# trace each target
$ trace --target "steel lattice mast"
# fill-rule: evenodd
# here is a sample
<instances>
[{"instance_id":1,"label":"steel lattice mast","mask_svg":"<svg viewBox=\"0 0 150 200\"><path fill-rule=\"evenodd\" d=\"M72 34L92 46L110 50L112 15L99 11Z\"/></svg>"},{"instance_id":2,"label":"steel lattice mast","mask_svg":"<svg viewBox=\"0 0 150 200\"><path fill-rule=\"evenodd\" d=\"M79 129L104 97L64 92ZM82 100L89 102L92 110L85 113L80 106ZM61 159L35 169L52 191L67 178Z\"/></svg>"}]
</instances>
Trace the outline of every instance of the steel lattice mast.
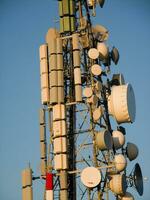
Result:
<instances>
[{"instance_id":1,"label":"steel lattice mast","mask_svg":"<svg viewBox=\"0 0 150 200\"><path fill-rule=\"evenodd\" d=\"M124 78L122 74L114 74L110 78L112 62L118 65L119 55L118 49L114 47L110 50L106 42L108 38L109 34L107 29L101 25L93 26L91 22L91 16L96 16L95 10L98 3L102 8L105 0L58 0L60 29L50 28L46 35L46 43L40 46L40 61L41 95L42 107L40 110L40 142L41 156L40 166L41 175L35 178L30 167L24 170L22 174L22 182L23 200L32 200L32 180L41 179L45 180L44 199L49 200L59 199L62 200L91 199L99 199L97 200L109 199L109 191L112 191L116 199L121 200L134 200L133 196L127 192L127 187L135 186L139 194L143 195L143 186L141 170L139 164L136 164L132 172L128 175L126 170L127 162L127 158L131 161L137 157L138 153L138 148L134 143L128 143L125 147L125 138L126 130L120 124L134 122L135 114L135 102L134 93L131 85L125 83ZM117 123L116 128L112 128L111 124L112 120L111 115ZM134 179L138 176L138 182Z\"/></svg>"}]
</instances>

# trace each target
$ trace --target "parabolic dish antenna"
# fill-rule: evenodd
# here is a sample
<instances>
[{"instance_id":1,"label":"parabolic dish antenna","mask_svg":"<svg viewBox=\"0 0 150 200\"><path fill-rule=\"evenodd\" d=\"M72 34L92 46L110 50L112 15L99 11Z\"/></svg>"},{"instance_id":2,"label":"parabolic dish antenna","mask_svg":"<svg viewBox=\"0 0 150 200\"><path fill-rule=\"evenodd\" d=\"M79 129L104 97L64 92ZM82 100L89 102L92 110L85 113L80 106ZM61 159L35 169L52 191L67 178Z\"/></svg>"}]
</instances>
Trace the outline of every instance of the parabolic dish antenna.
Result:
<instances>
[{"instance_id":1,"label":"parabolic dish antenna","mask_svg":"<svg viewBox=\"0 0 150 200\"><path fill-rule=\"evenodd\" d=\"M92 27L92 30L95 35L96 38L99 39L101 40L99 41L104 41L108 39L109 35L108 31L104 26L100 25L95 25L97 26Z\"/></svg>"},{"instance_id":2,"label":"parabolic dish antenna","mask_svg":"<svg viewBox=\"0 0 150 200\"><path fill-rule=\"evenodd\" d=\"M139 164L137 162L135 165L134 173L133 171L133 176L135 187L139 195L142 196L143 194L143 178L141 169Z\"/></svg>"},{"instance_id":3,"label":"parabolic dish antenna","mask_svg":"<svg viewBox=\"0 0 150 200\"><path fill-rule=\"evenodd\" d=\"M88 54L89 58L93 59L93 60L98 58L99 57L99 53L97 49L95 48L91 48L90 50L89 48Z\"/></svg>"},{"instance_id":4,"label":"parabolic dish antenna","mask_svg":"<svg viewBox=\"0 0 150 200\"><path fill-rule=\"evenodd\" d=\"M139 152L138 147L134 144L129 142L127 143L126 152L127 156L130 161L131 161L137 158Z\"/></svg>"},{"instance_id":5,"label":"parabolic dish antenna","mask_svg":"<svg viewBox=\"0 0 150 200\"><path fill-rule=\"evenodd\" d=\"M111 52L111 57L114 63L117 65L117 64L119 60L119 56L120 58L119 53L119 52L117 48L113 47L112 51Z\"/></svg>"},{"instance_id":6,"label":"parabolic dish antenna","mask_svg":"<svg viewBox=\"0 0 150 200\"><path fill-rule=\"evenodd\" d=\"M93 167L86 167L81 173L81 180L84 185L89 188L93 188L95 187L100 183L101 179L101 174L99 170L97 168Z\"/></svg>"},{"instance_id":7,"label":"parabolic dish antenna","mask_svg":"<svg viewBox=\"0 0 150 200\"><path fill-rule=\"evenodd\" d=\"M129 122L133 123L135 119L136 110L135 99L134 92L131 85L130 84L126 84L126 85L113 86L112 89L111 94L108 99L108 103L109 113L114 116L118 124L123 123L129 123Z\"/></svg>"}]
</instances>

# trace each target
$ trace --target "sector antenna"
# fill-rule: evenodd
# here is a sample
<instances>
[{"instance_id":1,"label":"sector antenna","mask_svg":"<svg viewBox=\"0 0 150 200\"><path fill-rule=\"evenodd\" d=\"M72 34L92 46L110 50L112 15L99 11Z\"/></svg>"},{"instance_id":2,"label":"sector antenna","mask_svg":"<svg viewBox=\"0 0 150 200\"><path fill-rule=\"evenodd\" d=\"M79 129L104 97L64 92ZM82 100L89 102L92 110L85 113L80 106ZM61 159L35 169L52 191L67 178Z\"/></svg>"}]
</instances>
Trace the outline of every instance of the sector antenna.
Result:
<instances>
[{"instance_id":1,"label":"sector antenna","mask_svg":"<svg viewBox=\"0 0 150 200\"><path fill-rule=\"evenodd\" d=\"M40 63L41 97L41 107L39 113L40 151L40 169L39 176L35 176L31 168L28 167L22 171L22 200L33 200L34 196L32 186L34 181L42 180L44 184L43 191L43 200L53 200L57 199L64 200L80 200L89 199L106 200L110 199L110 193L114 194L114 199L121 200L133 200L134 198L132 194L128 192L128 187L135 187L139 195L143 195L143 182L141 169L138 163L135 166L133 171L128 175L127 171L128 163L137 158L139 152L137 146L133 143L126 141L126 130L122 125L126 123L133 123L135 120L136 108L134 92L131 84L126 82L123 74L114 72L113 65L118 65L119 61L119 51L115 46L110 47L107 42L109 38L109 30L100 24L92 24L91 18L96 16L96 11L98 6L103 7L106 2L103 0L58 0L59 19L59 28L49 28L45 36L45 43L40 45L39 52Z\"/></svg>"}]
</instances>

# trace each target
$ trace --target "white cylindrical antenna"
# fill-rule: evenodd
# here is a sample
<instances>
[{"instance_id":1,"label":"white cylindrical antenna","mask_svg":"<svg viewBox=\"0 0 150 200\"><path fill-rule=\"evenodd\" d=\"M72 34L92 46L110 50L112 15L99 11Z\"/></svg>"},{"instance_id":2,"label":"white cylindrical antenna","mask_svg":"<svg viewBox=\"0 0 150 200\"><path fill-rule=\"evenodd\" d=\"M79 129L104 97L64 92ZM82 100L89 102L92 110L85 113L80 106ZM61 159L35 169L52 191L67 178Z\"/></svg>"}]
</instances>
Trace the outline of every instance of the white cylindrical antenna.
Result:
<instances>
[{"instance_id":1,"label":"white cylindrical antenna","mask_svg":"<svg viewBox=\"0 0 150 200\"><path fill-rule=\"evenodd\" d=\"M60 200L67 200L68 198L68 191L67 193L68 185L67 178L68 176L66 171L65 170L61 170L60 173L59 177L60 181L60 186L61 186L60 190L61 188L60 193Z\"/></svg>"},{"instance_id":2,"label":"white cylindrical antenna","mask_svg":"<svg viewBox=\"0 0 150 200\"><path fill-rule=\"evenodd\" d=\"M68 163L67 154L66 153L62 153L60 154L56 154L54 157L54 169L57 170L64 170L68 169Z\"/></svg>"},{"instance_id":3,"label":"white cylindrical antenna","mask_svg":"<svg viewBox=\"0 0 150 200\"><path fill-rule=\"evenodd\" d=\"M58 91L58 103L64 103L64 77L63 62L63 55L62 51L63 53L62 44L62 40L61 38L57 38L56 42L57 48L57 71L58 83L57 87Z\"/></svg>"},{"instance_id":4,"label":"white cylindrical antenna","mask_svg":"<svg viewBox=\"0 0 150 200\"><path fill-rule=\"evenodd\" d=\"M80 56L79 41L79 37L77 33L76 33L72 35L73 52L73 58L74 72L74 76L75 92L75 98L76 102L81 102L82 100L82 93L81 78L80 60Z\"/></svg>"},{"instance_id":5,"label":"white cylindrical antenna","mask_svg":"<svg viewBox=\"0 0 150 200\"><path fill-rule=\"evenodd\" d=\"M59 35L59 34L56 29L52 28L48 30L46 37L46 42L48 43L48 47L49 63L49 71L50 75L49 73L50 90L50 103L52 104L57 103L58 99L58 94L57 87L58 83L57 72L57 62L56 51L57 53L56 44L56 39Z\"/></svg>"},{"instance_id":6,"label":"white cylindrical antenna","mask_svg":"<svg viewBox=\"0 0 150 200\"><path fill-rule=\"evenodd\" d=\"M53 131L54 137L56 137L65 136L66 134L66 130L67 132L66 127L66 121L64 120L61 120L57 121L53 121Z\"/></svg>"},{"instance_id":7,"label":"white cylindrical antenna","mask_svg":"<svg viewBox=\"0 0 150 200\"><path fill-rule=\"evenodd\" d=\"M68 191L67 193L68 187L68 180L67 182L68 175L66 171L65 170L61 170L60 173L59 177L61 189L60 187L61 191L60 189L60 200L67 200L68 198Z\"/></svg>"},{"instance_id":8,"label":"white cylindrical antenna","mask_svg":"<svg viewBox=\"0 0 150 200\"><path fill-rule=\"evenodd\" d=\"M54 154L62 153L66 153L67 151L67 141L66 137L57 137L59 138L54 138Z\"/></svg>"},{"instance_id":9,"label":"white cylindrical antenna","mask_svg":"<svg viewBox=\"0 0 150 200\"><path fill-rule=\"evenodd\" d=\"M61 189L65 189L64 190L68 188L67 179L67 172L65 171L61 171L59 176L60 178L60 185L62 186Z\"/></svg>"},{"instance_id":10,"label":"white cylindrical antenna","mask_svg":"<svg viewBox=\"0 0 150 200\"><path fill-rule=\"evenodd\" d=\"M57 104L53 106L53 120L61 120L66 118L66 116L65 105L63 104Z\"/></svg>"},{"instance_id":11,"label":"white cylindrical antenna","mask_svg":"<svg viewBox=\"0 0 150 200\"><path fill-rule=\"evenodd\" d=\"M33 200L33 196L32 183L32 170L31 168L27 168L23 170L22 173L22 200L28 200L26 199L30 200Z\"/></svg>"},{"instance_id":12,"label":"white cylindrical antenna","mask_svg":"<svg viewBox=\"0 0 150 200\"><path fill-rule=\"evenodd\" d=\"M39 49L40 61L40 69L41 85L41 98L42 104L48 104L49 102L49 77L48 72L49 74L48 63L48 48L46 44L42 44L44 45L41 45Z\"/></svg>"},{"instance_id":13,"label":"white cylindrical antenna","mask_svg":"<svg viewBox=\"0 0 150 200\"><path fill-rule=\"evenodd\" d=\"M54 166L55 170L64 170L68 168L67 155L67 141L66 134L67 134L66 127L66 114L65 105L61 104L57 104L53 106L53 130L54 144L53 142L54 148Z\"/></svg>"},{"instance_id":14,"label":"white cylindrical antenna","mask_svg":"<svg viewBox=\"0 0 150 200\"><path fill-rule=\"evenodd\" d=\"M47 163L46 148L46 131L45 116L45 111L44 109L40 109L40 159L41 157L40 166L41 176L44 177L46 176Z\"/></svg>"},{"instance_id":15,"label":"white cylindrical antenna","mask_svg":"<svg viewBox=\"0 0 150 200\"><path fill-rule=\"evenodd\" d=\"M44 109L40 109L39 112L39 119L40 125L46 124L45 123L45 113Z\"/></svg>"},{"instance_id":16,"label":"white cylindrical antenna","mask_svg":"<svg viewBox=\"0 0 150 200\"><path fill-rule=\"evenodd\" d=\"M60 200L68 200L68 194L67 190L60 190Z\"/></svg>"}]
</instances>

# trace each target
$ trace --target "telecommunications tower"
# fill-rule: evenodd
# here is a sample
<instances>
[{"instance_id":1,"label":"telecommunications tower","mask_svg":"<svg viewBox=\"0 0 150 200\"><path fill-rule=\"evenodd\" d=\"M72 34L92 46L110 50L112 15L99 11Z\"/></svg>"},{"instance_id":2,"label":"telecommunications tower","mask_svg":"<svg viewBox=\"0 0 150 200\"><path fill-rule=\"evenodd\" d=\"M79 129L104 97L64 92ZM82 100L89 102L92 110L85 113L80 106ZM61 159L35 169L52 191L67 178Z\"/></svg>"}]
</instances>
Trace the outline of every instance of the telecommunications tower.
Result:
<instances>
[{"instance_id":1,"label":"telecommunications tower","mask_svg":"<svg viewBox=\"0 0 150 200\"><path fill-rule=\"evenodd\" d=\"M135 99L133 89L131 84L126 83L122 74L111 74L113 64L117 65L119 60L119 52L116 47L110 48L107 43L109 32L103 25L92 25L91 18L96 16L96 8L99 4L102 9L105 0L58 0L60 29L49 28L46 36L46 40L45 44L41 45L39 50L40 60L41 96L42 108L41 106L39 119L40 125L40 175L35 177L30 166L22 171L22 200L33 200L32 181L40 179L44 181L43 196L43 200L82 200L86 199L91 200L106 200L110 199L110 193L114 194L114 199L121 200L134 200L133 195L127 191L129 187L135 187L140 196L143 194L143 180L140 165L136 163L131 173L127 173L127 164L138 156L138 147L133 143L126 141L126 131L122 124L125 123L133 123L135 119Z\"/></svg>"}]
</instances>

